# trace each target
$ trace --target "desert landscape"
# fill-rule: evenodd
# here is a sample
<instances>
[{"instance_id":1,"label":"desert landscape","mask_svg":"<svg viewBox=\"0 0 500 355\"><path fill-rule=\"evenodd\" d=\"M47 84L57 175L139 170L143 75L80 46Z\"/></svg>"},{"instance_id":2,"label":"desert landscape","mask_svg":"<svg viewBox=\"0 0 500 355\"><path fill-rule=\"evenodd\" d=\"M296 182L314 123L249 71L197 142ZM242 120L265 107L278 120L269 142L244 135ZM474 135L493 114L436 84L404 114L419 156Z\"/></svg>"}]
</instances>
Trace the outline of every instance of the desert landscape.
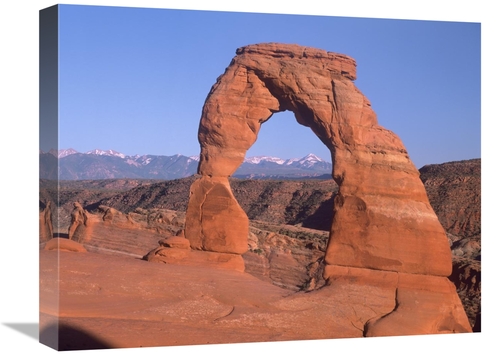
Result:
<instances>
[{"instance_id":1,"label":"desert landscape","mask_svg":"<svg viewBox=\"0 0 500 355\"><path fill-rule=\"evenodd\" d=\"M356 62L348 56L295 45L266 43L239 48L225 73L218 78L204 103L198 136L201 149L197 175L169 181L130 179L59 181L40 179L40 342L58 349L65 350L343 338L408 335L480 332L481 224L480 159L425 166L417 171L399 137L380 126L369 101L352 83L356 76ZM332 152L332 180L256 180L231 178L258 136L260 126L276 112L292 110L299 124L309 127Z\"/></svg>"},{"instance_id":2,"label":"desert landscape","mask_svg":"<svg viewBox=\"0 0 500 355\"><path fill-rule=\"evenodd\" d=\"M186 249L186 241L181 240L190 185L194 177L163 182L130 180L70 181L61 182L60 207L51 209L53 218L62 229L54 231L55 238L40 243L41 277L41 341L63 349L76 349L129 347L352 337L364 337L366 320L394 308L394 295L380 287L364 285L353 276L351 282L333 284L325 288L323 259L328 237L324 224L314 228L314 221L325 221L324 205L332 205L337 188L334 180L230 180L238 200L250 217L248 251L243 254L244 272L232 270L238 266L222 265L202 256L187 258L186 254L202 253ZM420 173L432 205L446 229L453 259L453 271L450 277L464 307L471 329L476 332L480 331L481 276L480 259L480 159L422 167ZM80 227L80 243L68 240L67 235L74 201L81 201L89 218L88 227ZM49 185L41 191L44 201L58 190ZM57 285L55 272L59 266L61 282ZM289 213L300 205L307 212ZM45 205L41 203L41 217L43 221ZM61 341L54 345L57 330ZM324 196L319 200L309 198L314 195ZM299 192L302 200L294 201Z\"/></svg>"}]
</instances>

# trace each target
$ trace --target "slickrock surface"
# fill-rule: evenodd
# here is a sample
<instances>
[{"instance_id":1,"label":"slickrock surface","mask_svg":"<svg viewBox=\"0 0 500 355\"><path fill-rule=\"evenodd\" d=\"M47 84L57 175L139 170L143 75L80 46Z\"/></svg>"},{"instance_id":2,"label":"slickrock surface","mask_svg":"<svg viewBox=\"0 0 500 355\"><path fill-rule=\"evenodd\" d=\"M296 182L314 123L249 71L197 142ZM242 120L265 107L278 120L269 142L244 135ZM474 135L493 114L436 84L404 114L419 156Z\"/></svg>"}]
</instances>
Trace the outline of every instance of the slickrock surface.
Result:
<instances>
[{"instance_id":1,"label":"slickrock surface","mask_svg":"<svg viewBox=\"0 0 500 355\"><path fill-rule=\"evenodd\" d=\"M105 213L89 214L93 226L92 233L83 245L64 238L53 238L40 253L40 325L42 341L51 342L50 336L58 329L61 338L60 349L76 349L267 341L439 333L468 332L466 316L445 278L416 275L332 266L325 273L328 285L323 278L322 257L326 243L320 232L292 226L274 226L259 222L252 223L244 269L228 260L224 263L216 259L228 254L193 250L178 228L182 225L182 213L168 210L139 210L135 213L116 213L112 221L103 220ZM268 265L256 270L248 260L249 255L268 261ZM137 254L142 250L151 250L144 259ZM268 275L252 276L249 272L257 274L267 269ZM58 313L61 318L57 328L55 317ZM296 287L298 281L310 284ZM76 252L75 244L84 252ZM242 256L231 254L235 258Z\"/></svg>"},{"instance_id":2,"label":"slickrock surface","mask_svg":"<svg viewBox=\"0 0 500 355\"><path fill-rule=\"evenodd\" d=\"M211 268L208 264L194 265L158 264L123 255L107 255L90 252L86 253L57 252L53 250L41 250L40 258L40 340L50 343L56 324L55 317L59 315L60 350L201 344L253 342L310 339L326 339L364 337L366 323L390 313L395 309L395 289L382 283L358 282L351 277L339 278L329 286L310 292L293 292L259 280L244 272ZM449 333L463 330L458 328L432 328L442 324L446 312L425 308L419 317L424 318L429 326L423 330L437 330L441 333ZM417 319L413 311L405 313L402 323ZM396 334L404 334L407 328L396 329Z\"/></svg>"}]
</instances>

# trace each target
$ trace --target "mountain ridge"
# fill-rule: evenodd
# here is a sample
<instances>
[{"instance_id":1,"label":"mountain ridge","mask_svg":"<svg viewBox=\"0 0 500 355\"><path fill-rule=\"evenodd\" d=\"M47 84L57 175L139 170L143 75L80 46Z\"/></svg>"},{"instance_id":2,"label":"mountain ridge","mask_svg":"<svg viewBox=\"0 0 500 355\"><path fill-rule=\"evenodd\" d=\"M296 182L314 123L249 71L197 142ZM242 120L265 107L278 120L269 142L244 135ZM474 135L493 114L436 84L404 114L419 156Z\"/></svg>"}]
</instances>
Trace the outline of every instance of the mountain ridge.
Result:
<instances>
[{"instance_id":1,"label":"mountain ridge","mask_svg":"<svg viewBox=\"0 0 500 355\"><path fill-rule=\"evenodd\" d=\"M168 180L186 177L196 174L200 156L186 156L178 154L172 156L147 154L143 155L127 155L111 149L107 150L95 149L81 153L72 148L52 150L46 153L40 150L40 177L46 179L76 180L89 179L131 178L162 179ZM311 153L301 158L284 159L277 157L267 156L247 157L233 177L254 179L269 178L273 179L280 178L289 179L304 178L316 178L327 174L331 174L332 164Z\"/></svg>"}]
</instances>

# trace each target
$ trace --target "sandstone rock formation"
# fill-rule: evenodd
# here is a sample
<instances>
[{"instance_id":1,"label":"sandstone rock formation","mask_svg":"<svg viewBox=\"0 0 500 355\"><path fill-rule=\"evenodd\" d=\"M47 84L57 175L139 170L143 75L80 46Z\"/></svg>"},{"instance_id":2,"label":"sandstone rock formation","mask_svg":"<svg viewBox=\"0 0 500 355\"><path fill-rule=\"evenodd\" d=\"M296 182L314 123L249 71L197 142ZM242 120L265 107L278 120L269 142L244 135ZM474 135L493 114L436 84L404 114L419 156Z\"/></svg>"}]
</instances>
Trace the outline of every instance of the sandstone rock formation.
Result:
<instances>
[{"instance_id":1,"label":"sandstone rock formation","mask_svg":"<svg viewBox=\"0 0 500 355\"><path fill-rule=\"evenodd\" d=\"M44 248L46 250L51 250L77 252L87 252L86 248L81 244L77 242L63 238L54 238L47 242Z\"/></svg>"},{"instance_id":2,"label":"sandstone rock formation","mask_svg":"<svg viewBox=\"0 0 500 355\"><path fill-rule=\"evenodd\" d=\"M50 200L46 202L45 207L41 213L40 211L39 222L39 226L40 242L44 242L48 241L53 238L53 233L52 210L52 205Z\"/></svg>"},{"instance_id":3,"label":"sandstone rock formation","mask_svg":"<svg viewBox=\"0 0 500 355\"><path fill-rule=\"evenodd\" d=\"M310 230L302 227L277 225L260 222L252 221L249 236L249 251L242 255L245 262L245 272L284 288L296 291L311 291L322 287L325 283L323 276L324 263L323 261L326 249L327 231Z\"/></svg>"},{"instance_id":4,"label":"sandstone rock formation","mask_svg":"<svg viewBox=\"0 0 500 355\"><path fill-rule=\"evenodd\" d=\"M103 221L107 221L112 222L116 215L119 214L119 211L111 207L100 205L99 208L100 212L103 214L102 219Z\"/></svg>"},{"instance_id":5,"label":"sandstone rock formation","mask_svg":"<svg viewBox=\"0 0 500 355\"><path fill-rule=\"evenodd\" d=\"M88 217L86 212L78 201L73 203L74 208L71 214L71 223L68 229L68 236L70 240L74 240L79 242L83 240L85 236L85 230L88 224Z\"/></svg>"},{"instance_id":6,"label":"sandstone rock formation","mask_svg":"<svg viewBox=\"0 0 500 355\"><path fill-rule=\"evenodd\" d=\"M191 250L190 243L185 237L173 236L159 241L160 246L150 252L142 259L152 262L168 264L193 265L204 266L209 265L214 268L244 271L245 266L243 258L239 255L227 253L207 252L202 252L195 250Z\"/></svg>"},{"instance_id":7,"label":"sandstone rock formation","mask_svg":"<svg viewBox=\"0 0 500 355\"><path fill-rule=\"evenodd\" d=\"M455 290L445 285L452 268L450 249L445 232L431 206L417 170L411 161L403 144L395 134L378 125L376 116L368 100L356 87L353 82L356 78L356 62L348 56L296 45L269 43L240 47L225 73L218 78L204 104L198 135L201 149L198 173L202 176L192 184L187 212L185 235L194 249L220 253L241 254L246 251L248 231L248 219L231 192L228 179L243 161L246 152L255 142L261 127L274 113L288 110L293 112L298 123L310 128L331 151L333 166L332 177L340 187L334 202L333 220L325 258L325 278L339 282L349 282L349 275L363 269L371 273L383 272L404 281L393 283L397 306L422 301L431 317L401 329L401 334L420 334L430 332L459 332L471 330ZM369 325L368 335L385 335L393 317L409 317L419 310L411 307L402 306ZM365 278L376 284L378 278ZM436 283L441 286L430 287Z\"/></svg>"}]
</instances>

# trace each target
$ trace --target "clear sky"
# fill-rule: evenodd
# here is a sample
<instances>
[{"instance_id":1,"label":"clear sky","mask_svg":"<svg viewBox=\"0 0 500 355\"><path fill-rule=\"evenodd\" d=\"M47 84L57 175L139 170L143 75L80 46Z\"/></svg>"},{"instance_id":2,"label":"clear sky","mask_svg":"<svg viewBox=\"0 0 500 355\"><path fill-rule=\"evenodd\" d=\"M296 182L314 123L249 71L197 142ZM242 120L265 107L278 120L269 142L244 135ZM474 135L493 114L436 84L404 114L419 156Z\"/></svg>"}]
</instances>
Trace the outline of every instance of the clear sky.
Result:
<instances>
[{"instance_id":1,"label":"clear sky","mask_svg":"<svg viewBox=\"0 0 500 355\"><path fill-rule=\"evenodd\" d=\"M261 42L294 43L349 55L357 61L358 77L355 83L371 102L381 125L393 131L400 136L417 168L427 164L480 157L480 42L481 28L479 23L354 18L342 17L137 8L94 6L61 5L59 15L60 103L59 148L72 148L84 152L95 148L116 150L125 154L194 155L199 153L197 132L202 106L211 87L229 64L238 47ZM284 158L300 157L312 153L330 161L329 151L310 130L296 123L291 112L277 114L264 124L257 141L246 156L269 155Z\"/></svg>"}]
</instances>

